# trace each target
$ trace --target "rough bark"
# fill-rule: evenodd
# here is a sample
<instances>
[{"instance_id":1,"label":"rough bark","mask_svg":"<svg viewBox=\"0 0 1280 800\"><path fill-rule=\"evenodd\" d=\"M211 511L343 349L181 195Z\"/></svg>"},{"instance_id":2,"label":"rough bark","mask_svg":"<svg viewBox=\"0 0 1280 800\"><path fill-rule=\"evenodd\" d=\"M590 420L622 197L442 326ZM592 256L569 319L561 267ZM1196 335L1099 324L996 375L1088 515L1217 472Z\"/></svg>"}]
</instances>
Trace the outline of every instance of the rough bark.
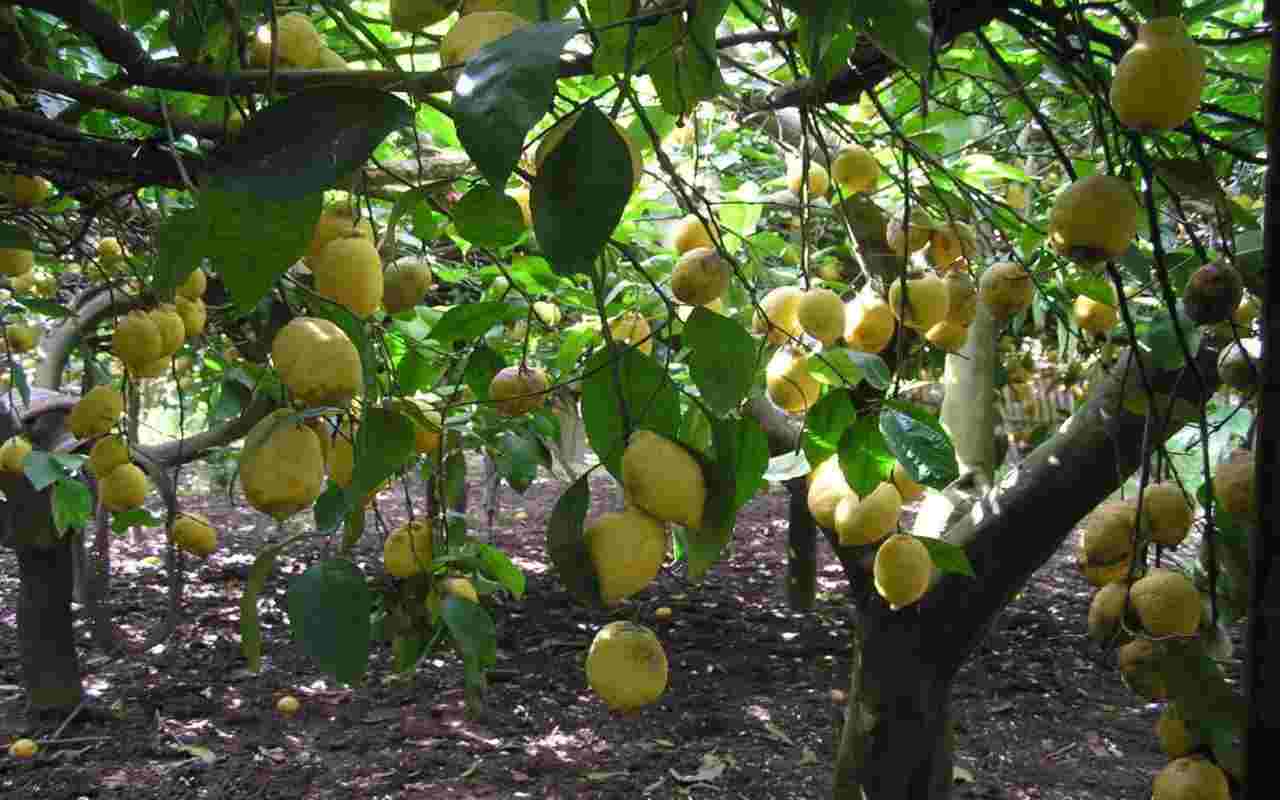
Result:
<instances>
[{"instance_id":1,"label":"rough bark","mask_svg":"<svg viewBox=\"0 0 1280 800\"><path fill-rule=\"evenodd\" d=\"M23 679L27 692L29 713L38 715L66 713L75 708L82 698L80 665L73 630L72 598L73 586L71 563L73 537L67 535L48 547L18 546L17 551L21 579L18 601L18 635Z\"/></svg>"},{"instance_id":2,"label":"rough bark","mask_svg":"<svg viewBox=\"0 0 1280 800\"><path fill-rule=\"evenodd\" d=\"M807 507L807 492L804 478L788 480L789 504L788 550L786 590L789 607L795 611L807 611L813 609L816 595L817 545L817 524Z\"/></svg>"}]
</instances>

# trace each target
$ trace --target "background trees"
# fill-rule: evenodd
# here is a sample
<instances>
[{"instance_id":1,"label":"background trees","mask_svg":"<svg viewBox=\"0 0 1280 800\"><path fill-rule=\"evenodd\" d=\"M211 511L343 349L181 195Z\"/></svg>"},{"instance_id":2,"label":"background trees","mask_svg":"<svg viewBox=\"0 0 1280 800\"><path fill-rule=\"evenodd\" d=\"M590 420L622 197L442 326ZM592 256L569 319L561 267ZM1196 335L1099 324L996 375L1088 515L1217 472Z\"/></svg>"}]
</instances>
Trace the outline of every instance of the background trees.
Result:
<instances>
[{"instance_id":1,"label":"background trees","mask_svg":"<svg viewBox=\"0 0 1280 800\"><path fill-rule=\"evenodd\" d=\"M1209 488L1250 411L1259 383L1248 339L1262 294L1262 92L1268 36L1256 4L1063 6L930 3L868 10L847 3L715 2L692 5L528 2L482 11L442 3L243 7L31 2L0 11L5 143L4 270L10 277L10 430L32 444L5 478L7 539L20 553L27 688L34 707L63 713L81 700L69 612L77 539L95 512L77 454L87 457L114 528L175 523L174 469L249 434L237 465L249 504L279 518L314 507L315 526L279 539L257 557L242 612L244 651L252 667L261 658L254 599L279 553L300 537L330 536L332 555L289 584L293 633L316 662L345 682L363 676L370 640L388 638L403 669L445 639L463 652L475 705L494 657L494 620L457 578L522 595L523 577L501 550L474 537L456 512L467 452L486 451L513 488L525 487L579 418L598 463L624 483L632 432L653 431L696 463L706 501L670 515L632 490L638 509L674 527L674 550L697 580L731 543L735 512L771 479L793 490L791 601L812 602L813 512L848 572L860 618L850 711L837 764L839 796L934 796L949 785L948 700L955 673L1004 605L1089 512L1137 473L1136 490L1165 479L1206 508L1203 570L1184 565L1211 598L1202 636L1153 645L1152 668L1179 699L1220 678L1202 648L1247 611L1245 539L1256 508ZM592 544L586 479L573 474L548 530L548 551L577 599L596 604L618 549ZM164 521L136 508L136 480L109 502L125 462L94 469L89 440L109 431L80 426L60 388L69 374L121 390L105 417L169 509ZM931 490L913 527L935 566L927 594L897 611L876 593L877 548L920 483ZM1035 453L997 474L991 407L998 388L1034 401L1033 378L1079 394L1070 423L1020 431ZM365 503L410 470L427 480L429 539L366 528ZM1138 576L1154 552L1137 507L1116 553L1081 552L1099 584ZM1240 706L1190 711L1211 754L1239 779ZM144 390L171 387L177 436L159 442L138 435ZM372 583L345 557L363 536L387 536L389 580ZM946 394L940 421L912 398L939 376ZM802 477L834 457L824 505ZM98 575L110 564L106 518L96 524ZM1219 392L1219 349L1235 360L1230 394ZM18 314L47 332L36 355L22 356L30 334ZM183 543L170 551L175 618ZM1249 467L1237 467L1242 498L1252 498ZM651 563L621 570L640 586Z\"/></svg>"}]
</instances>

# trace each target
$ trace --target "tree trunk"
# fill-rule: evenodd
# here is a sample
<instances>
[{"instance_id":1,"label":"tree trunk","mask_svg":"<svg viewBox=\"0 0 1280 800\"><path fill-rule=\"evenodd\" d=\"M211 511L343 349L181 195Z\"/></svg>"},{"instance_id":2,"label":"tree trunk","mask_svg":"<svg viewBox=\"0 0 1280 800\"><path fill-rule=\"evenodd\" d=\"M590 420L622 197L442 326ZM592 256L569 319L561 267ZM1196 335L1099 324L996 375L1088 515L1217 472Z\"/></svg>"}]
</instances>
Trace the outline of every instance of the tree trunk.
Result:
<instances>
[{"instance_id":1,"label":"tree trunk","mask_svg":"<svg viewBox=\"0 0 1280 800\"><path fill-rule=\"evenodd\" d=\"M27 689L30 712L38 715L69 712L79 704L82 698L79 660L75 644L71 606L73 589L72 568L72 544L75 537L67 536L58 540L52 547L17 546L20 574L20 587L17 610L19 643L24 682Z\"/></svg>"},{"instance_id":2,"label":"tree trunk","mask_svg":"<svg viewBox=\"0 0 1280 800\"><path fill-rule=\"evenodd\" d=\"M817 546L817 523L808 509L806 481L803 477L787 481L789 501L787 568L787 581L786 585L788 604L793 611L809 611L814 607L816 592Z\"/></svg>"},{"instance_id":3,"label":"tree trunk","mask_svg":"<svg viewBox=\"0 0 1280 800\"><path fill-rule=\"evenodd\" d=\"M882 614L864 618L855 633L851 663L851 682L847 715L840 741L835 770L834 800L879 800L942 800L950 795L954 743L949 715L952 676L939 673L921 630L913 624L911 608L896 613L881 609Z\"/></svg>"},{"instance_id":4,"label":"tree trunk","mask_svg":"<svg viewBox=\"0 0 1280 800\"><path fill-rule=\"evenodd\" d=\"M940 418L954 445L961 476L972 479L975 486L986 489L992 481L997 466L995 441L996 413L994 378L995 374L997 325L985 303L979 303L965 344L959 353L948 354L943 378L944 394Z\"/></svg>"}]
</instances>

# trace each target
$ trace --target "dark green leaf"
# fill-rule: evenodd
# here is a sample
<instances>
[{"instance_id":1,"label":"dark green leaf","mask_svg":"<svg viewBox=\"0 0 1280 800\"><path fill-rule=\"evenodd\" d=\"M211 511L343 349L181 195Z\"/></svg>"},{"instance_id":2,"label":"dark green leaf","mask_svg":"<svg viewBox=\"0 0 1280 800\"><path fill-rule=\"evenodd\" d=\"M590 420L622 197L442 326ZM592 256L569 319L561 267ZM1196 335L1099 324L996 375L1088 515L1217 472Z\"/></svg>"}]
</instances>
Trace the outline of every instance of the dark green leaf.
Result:
<instances>
[{"instance_id":1,"label":"dark green leaf","mask_svg":"<svg viewBox=\"0 0 1280 800\"><path fill-rule=\"evenodd\" d=\"M621 457L626 444L624 437L631 429L648 429L674 441L678 438L681 420L679 395L668 373L657 361L634 348L619 348L612 351L603 349L590 359L586 368L587 378L583 381L581 404L584 425L590 445L611 474L621 480ZM626 417L631 425L625 426L620 398L625 401Z\"/></svg>"},{"instance_id":2,"label":"dark green leaf","mask_svg":"<svg viewBox=\"0 0 1280 800\"><path fill-rule=\"evenodd\" d=\"M155 234L156 255L151 267L151 275L154 288L157 292L164 294L178 287L201 263L207 253L199 244L211 239L210 218L203 208L177 209L162 221Z\"/></svg>"},{"instance_id":3,"label":"dark green leaf","mask_svg":"<svg viewBox=\"0 0 1280 800\"><path fill-rule=\"evenodd\" d=\"M1147 351L1143 354L1150 358L1153 366L1158 370L1172 370L1180 368L1184 362L1183 352L1178 342L1178 327L1180 327L1190 352L1194 354L1197 350L1201 334L1199 329L1188 321L1184 320L1180 326L1176 326L1173 318L1167 312L1161 311L1154 321L1137 324L1140 345Z\"/></svg>"},{"instance_id":4,"label":"dark green leaf","mask_svg":"<svg viewBox=\"0 0 1280 800\"><path fill-rule=\"evenodd\" d=\"M89 489L82 481L70 478L62 478L55 483L52 494L52 513L54 526L59 534L65 534L69 528L80 528L92 517L94 503L92 494Z\"/></svg>"},{"instance_id":5,"label":"dark green leaf","mask_svg":"<svg viewBox=\"0 0 1280 800\"><path fill-rule=\"evenodd\" d=\"M370 612L373 604L373 596L361 572L348 560L332 559L313 565L290 582L287 598L290 625L295 640L323 671L333 675L341 683L354 683L363 677L367 667L371 638Z\"/></svg>"},{"instance_id":6,"label":"dark green leaf","mask_svg":"<svg viewBox=\"0 0 1280 800\"><path fill-rule=\"evenodd\" d=\"M723 463L731 463L736 464L734 508L740 508L753 498L766 483L764 475L770 461L768 437L758 423L748 416L736 420L736 440L732 446L732 458L719 449L726 440L717 440L717 460Z\"/></svg>"},{"instance_id":7,"label":"dark green leaf","mask_svg":"<svg viewBox=\"0 0 1280 800\"><path fill-rule=\"evenodd\" d=\"M447 508L459 508L466 497L467 484L465 452L456 450L449 454L444 463L445 477L444 492Z\"/></svg>"},{"instance_id":8,"label":"dark green leaf","mask_svg":"<svg viewBox=\"0 0 1280 800\"><path fill-rule=\"evenodd\" d=\"M362 498L406 465L416 454L414 423L408 417L395 411L376 407L368 409L357 430L355 442L355 458L352 480L348 490L348 497Z\"/></svg>"},{"instance_id":9,"label":"dark green leaf","mask_svg":"<svg viewBox=\"0 0 1280 800\"><path fill-rule=\"evenodd\" d=\"M522 212L516 200L503 192L482 185L474 187L453 206L454 221L460 236L476 246L494 248L504 247L515 243L525 230Z\"/></svg>"},{"instance_id":10,"label":"dark green leaf","mask_svg":"<svg viewBox=\"0 0 1280 800\"><path fill-rule=\"evenodd\" d=\"M835 387L854 388L865 376L860 364L863 360L856 357L869 355L844 348L828 348L808 359L810 373L821 383Z\"/></svg>"},{"instance_id":11,"label":"dark green leaf","mask_svg":"<svg viewBox=\"0 0 1280 800\"><path fill-rule=\"evenodd\" d=\"M856 420L845 432L841 439L838 455L841 468L850 487L860 497L866 497L882 482L891 478L895 458L888 449L875 417L865 416Z\"/></svg>"},{"instance_id":12,"label":"dark green leaf","mask_svg":"<svg viewBox=\"0 0 1280 800\"><path fill-rule=\"evenodd\" d=\"M588 271L620 221L633 187L633 167L628 146L609 119L591 105L579 113L567 132L546 158L536 174L531 191L531 204L534 226L538 242L556 273L564 275Z\"/></svg>"},{"instance_id":13,"label":"dark green leaf","mask_svg":"<svg viewBox=\"0 0 1280 800\"><path fill-rule=\"evenodd\" d=\"M835 36L843 32L851 17L852 0L827 0L823 2L811 4L812 13L800 15L797 27L799 33L800 51L809 69L812 80L819 85L826 83L830 76L828 72L829 65L826 56Z\"/></svg>"},{"instance_id":14,"label":"dark green leaf","mask_svg":"<svg viewBox=\"0 0 1280 800\"><path fill-rule=\"evenodd\" d=\"M267 580L274 568L276 558L280 550L279 545L268 545L259 552L251 568L245 583L240 603L240 631L242 642L242 651L248 663L246 668L255 673L261 669L262 649L262 637L258 614L258 601Z\"/></svg>"},{"instance_id":15,"label":"dark green leaf","mask_svg":"<svg viewBox=\"0 0 1280 800\"><path fill-rule=\"evenodd\" d=\"M395 636L392 640L393 670L401 674L410 672L415 668L430 643L430 639L424 636L413 633L408 633Z\"/></svg>"},{"instance_id":16,"label":"dark green leaf","mask_svg":"<svg viewBox=\"0 0 1280 800\"><path fill-rule=\"evenodd\" d=\"M214 169L222 188L250 193L267 201L297 201L335 186L338 180L363 164L382 140L396 127L413 124L412 108L394 95L379 90L349 87L325 87L293 93L252 116L231 145L219 153L222 163Z\"/></svg>"},{"instance_id":17,"label":"dark green leaf","mask_svg":"<svg viewBox=\"0 0 1280 800\"><path fill-rule=\"evenodd\" d=\"M659 57L671 44L670 38L663 35L671 29L660 26L643 25L636 21L623 25L618 23L636 16L631 9L635 0L590 0L588 6L591 23L597 31L598 44L592 55L592 66L597 77L626 72L637 73L653 59Z\"/></svg>"},{"instance_id":18,"label":"dark green leaf","mask_svg":"<svg viewBox=\"0 0 1280 800\"><path fill-rule=\"evenodd\" d=\"M314 506L314 513L316 528L320 533L330 533L337 530L342 524L349 510L350 505L346 492L341 487L331 482L317 499Z\"/></svg>"},{"instance_id":19,"label":"dark green leaf","mask_svg":"<svg viewBox=\"0 0 1280 800\"><path fill-rule=\"evenodd\" d=\"M129 511L112 513L111 528L114 533L121 534L133 527L156 527L161 525L163 521L143 509L134 509Z\"/></svg>"},{"instance_id":20,"label":"dark green leaf","mask_svg":"<svg viewBox=\"0 0 1280 800\"><path fill-rule=\"evenodd\" d=\"M0 249L10 249L34 251L35 247L33 239L27 230L10 224L0 224Z\"/></svg>"},{"instance_id":21,"label":"dark green leaf","mask_svg":"<svg viewBox=\"0 0 1280 800\"><path fill-rule=\"evenodd\" d=\"M526 316L526 310L504 302L479 302L459 305L449 309L431 330L429 337L448 345L460 340L469 340L483 335L494 325Z\"/></svg>"},{"instance_id":22,"label":"dark green leaf","mask_svg":"<svg viewBox=\"0 0 1280 800\"><path fill-rule=\"evenodd\" d=\"M846 429L856 420L857 416L852 400L848 392L836 391L827 394L806 413L803 446L808 463L816 466L838 452L840 441Z\"/></svg>"},{"instance_id":23,"label":"dark green leaf","mask_svg":"<svg viewBox=\"0 0 1280 800\"><path fill-rule=\"evenodd\" d=\"M683 340L691 349L689 360L690 375L707 405L718 414L728 414L737 408L750 391L755 376L759 355L759 345L738 322L698 306L686 321Z\"/></svg>"},{"instance_id":24,"label":"dark green leaf","mask_svg":"<svg viewBox=\"0 0 1280 800\"><path fill-rule=\"evenodd\" d=\"M72 316L74 312L64 304L49 300L32 297L14 297L15 301L29 310L36 313L51 317L63 318Z\"/></svg>"},{"instance_id":25,"label":"dark green leaf","mask_svg":"<svg viewBox=\"0 0 1280 800\"><path fill-rule=\"evenodd\" d=\"M72 473L67 470L52 453L46 451L34 450L25 457L23 464L23 471L35 490L42 491L61 480L70 477Z\"/></svg>"},{"instance_id":26,"label":"dark green leaf","mask_svg":"<svg viewBox=\"0 0 1280 800\"><path fill-rule=\"evenodd\" d=\"M723 85L723 79L720 73L716 43L716 29L732 0L704 0L697 4L691 17L681 26L673 16L665 17L654 27L659 31L665 51L664 55L653 60L650 66L650 75L663 107L670 114L681 116L689 112L699 101L710 98L719 93ZM671 48L664 47L670 41Z\"/></svg>"},{"instance_id":27,"label":"dark green leaf","mask_svg":"<svg viewBox=\"0 0 1280 800\"><path fill-rule=\"evenodd\" d=\"M301 257L310 241L312 231L321 212L323 195L318 193L286 201L272 201L251 192L220 188L212 186L200 194L198 209L205 219L204 238L188 242L189 247L208 256L215 271L220 274L233 300L241 310L251 310L267 294L280 276Z\"/></svg>"},{"instance_id":28,"label":"dark green leaf","mask_svg":"<svg viewBox=\"0 0 1280 800\"><path fill-rule=\"evenodd\" d=\"M492 187L501 191L519 159L525 137L535 124L550 111L560 70L560 55L566 43L576 32L575 26L559 23L538 23L520 29L483 47L469 58L457 79L452 105L458 136L465 149Z\"/></svg>"},{"instance_id":29,"label":"dark green leaf","mask_svg":"<svg viewBox=\"0 0 1280 800\"><path fill-rule=\"evenodd\" d=\"M570 486L559 498L548 521L547 536L547 552L566 590L580 603L590 606L602 605L596 573L584 536L585 522L590 502L589 470Z\"/></svg>"},{"instance_id":30,"label":"dark green leaf","mask_svg":"<svg viewBox=\"0 0 1280 800\"><path fill-rule=\"evenodd\" d=\"M396 382L400 394L409 395L430 389L439 377L443 369L443 364L433 360L420 348L415 347L410 349L396 366Z\"/></svg>"},{"instance_id":31,"label":"dark green leaf","mask_svg":"<svg viewBox=\"0 0 1280 800\"><path fill-rule=\"evenodd\" d=\"M861 27L882 51L900 65L920 75L927 73L931 62L930 49L930 16L928 4L922 0L900 0L890 3L876 3L860 2L856 4L853 15L855 26Z\"/></svg>"},{"instance_id":32,"label":"dark green leaf","mask_svg":"<svg viewBox=\"0 0 1280 800\"><path fill-rule=\"evenodd\" d=\"M472 352L464 370L464 381L472 390L478 402L485 403L489 401L489 387L495 375L506 366L502 358L497 352L486 346L479 346Z\"/></svg>"},{"instance_id":33,"label":"dark green leaf","mask_svg":"<svg viewBox=\"0 0 1280 800\"><path fill-rule=\"evenodd\" d=\"M925 537L917 537L926 547L935 566L942 572L958 574L972 577L976 575L963 547L942 540Z\"/></svg>"},{"instance_id":34,"label":"dark green leaf","mask_svg":"<svg viewBox=\"0 0 1280 800\"><path fill-rule=\"evenodd\" d=\"M543 463L543 452L537 441L531 437L514 431L505 431L500 435L496 461L499 473L516 492L523 494L536 478L538 466Z\"/></svg>"},{"instance_id":35,"label":"dark green leaf","mask_svg":"<svg viewBox=\"0 0 1280 800\"><path fill-rule=\"evenodd\" d=\"M9 368L11 383L16 388L24 406L30 407L31 403L30 387L25 369L17 360L11 360Z\"/></svg>"},{"instance_id":36,"label":"dark green leaf","mask_svg":"<svg viewBox=\"0 0 1280 800\"><path fill-rule=\"evenodd\" d=\"M496 628L492 619L486 610L477 603L448 593L443 599L441 609L443 618L457 647L465 659L476 662L482 669L495 666L497 653Z\"/></svg>"},{"instance_id":37,"label":"dark green leaf","mask_svg":"<svg viewBox=\"0 0 1280 800\"><path fill-rule=\"evenodd\" d=\"M939 490L956 479L959 474L954 448L949 437L937 419L921 407L898 401L886 401L879 418L879 427L889 450L914 481Z\"/></svg>"}]
</instances>

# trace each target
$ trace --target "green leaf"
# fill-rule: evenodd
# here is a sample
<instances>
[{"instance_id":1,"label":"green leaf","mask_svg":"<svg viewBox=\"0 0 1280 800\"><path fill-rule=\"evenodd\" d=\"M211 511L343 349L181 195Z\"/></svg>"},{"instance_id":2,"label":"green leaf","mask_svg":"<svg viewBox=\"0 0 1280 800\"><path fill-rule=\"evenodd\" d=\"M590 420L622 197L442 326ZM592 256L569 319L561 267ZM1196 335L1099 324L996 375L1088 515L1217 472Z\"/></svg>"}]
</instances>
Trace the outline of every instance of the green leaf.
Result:
<instances>
[{"instance_id":1,"label":"green leaf","mask_svg":"<svg viewBox=\"0 0 1280 800\"><path fill-rule=\"evenodd\" d=\"M34 251L35 247L34 240L26 229L8 224L0 224L0 248Z\"/></svg>"},{"instance_id":2,"label":"green leaf","mask_svg":"<svg viewBox=\"0 0 1280 800\"><path fill-rule=\"evenodd\" d=\"M473 659L483 667L495 666L497 653L496 628L492 619L483 607L470 600L448 594L442 599L442 616L456 645L464 657Z\"/></svg>"},{"instance_id":3,"label":"green leaf","mask_svg":"<svg viewBox=\"0 0 1280 800\"><path fill-rule=\"evenodd\" d=\"M65 478L72 478L72 473L60 461L54 453L38 450L34 450L25 457L22 465L24 473L36 491L43 491L50 486Z\"/></svg>"},{"instance_id":4,"label":"green leaf","mask_svg":"<svg viewBox=\"0 0 1280 800\"><path fill-rule=\"evenodd\" d=\"M734 508L740 508L753 498L760 489L766 485L765 474L770 462L768 437L755 419L744 417L735 420L736 432L735 438L724 437L716 440L717 462L736 464ZM729 448L731 443L732 455L721 447Z\"/></svg>"},{"instance_id":5,"label":"green leaf","mask_svg":"<svg viewBox=\"0 0 1280 800\"><path fill-rule=\"evenodd\" d=\"M483 575L500 584L506 589L518 600L523 598L526 588L526 579L524 574L505 552L491 545L480 543L477 548L478 569Z\"/></svg>"},{"instance_id":6,"label":"green leaf","mask_svg":"<svg viewBox=\"0 0 1280 800\"><path fill-rule=\"evenodd\" d=\"M698 306L686 321L683 340L691 349L689 360L690 375L708 406L719 414L727 414L737 409L752 387L760 354L759 346L740 324L726 317Z\"/></svg>"},{"instance_id":7,"label":"green leaf","mask_svg":"<svg viewBox=\"0 0 1280 800\"><path fill-rule=\"evenodd\" d=\"M802 444L809 465L817 465L838 452L841 439L845 431L858 417L851 398L848 392L841 391L828 393L807 412L805 419L804 436Z\"/></svg>"},{"instance_id":8,"label":"green leaf","mask_svg":"<svg viewBox=\"0 0 1280 800\"><path fill-rule=\"evenodd\" d=\"M447 311L431 330L428 338L450 345L458 341L473 339L482 335L495 325L524 317L527 313L525 309L503 302L479 302L457 305Z\"/></svg>"},{"instance_id":9,"label":"green leaf","mask_svg":"<svg viewBox=\"0 0 1280 800\"><path fill-rule=\"evenodd\" d=\"M627 24L617 24L636 16L631 10L635 0L589 0L588 7L592 27L596 29L598 44L592 55L592 64L595 75L603 77L614 73L639 72L652 60L660 56L671 44L670 39L663 36L664 31L658 26L643 25L636 20Z\"/></svg>"},{"instance_id":10,"label":"green leaf","mask_svg":"<svg viewBox=\"0 0 1280 800\"><path fill-rule=\"evenodd\" d=\"M515 199L505 193L486 186L476 186L460 199L453 208L454 221L460 236L476 246L494 248L505 247L518 241L525 229L522 213L519 205Z\"/></svg>"},{"instance_id":11,"label":"green leaf","mask_svg":"<svg viewBox=\"0 0 1280 800\"><path fill-rule=\"evenodd\" d=\"M74 312L64 304L49 300L32 297L13 297L14 301L31 311L49 317L63 318L72 316Z\"/></svg>"},{"instance_id":12,"label":"green leaf","mask_svg":"<svg viewBox=\"0 0 1280 800\"><path fill-rule=\"evenodd\" d=\"M261 669L262 649L262 638L258 612L258 601L267 580L274 568L277 555L280 551L280 545L268 545L259 552L249 572L243 591L240 603L240 631L242 642L242 651L248 663L248 669L256 673Z\"/></svg>"},{"instance_id":13,"label":"green leaf","mask_svg":"<svg viewBox=\"0 0 1280 800\"><path fill-rule=\"evenodd\" d=\"M530 20L540 21L561 19L573 5L573 0L510 0L509 4L511 12ZM546 16L544 19L542 12L545 7Z\"/></svg>"},{"instance_id":14,"label":"green leaf","mask_svg":"<svg viewBox=\"0 0 1280 800\"><path fill-rule=\"evenodd\" d=\"M396 411L376 407L368 409L357 430L355 441L355 458L352 480L347 493L349 498L362 498L406 465L416 454L414 425L411 419Z\"/></svg>"},{"instance_id":15,"label":"green leaf","mask_svg":"<svg viewBox=\"0 0 1280 800\"><path fill-rule=\"evenodd\" d=\"M828 71L830 64L825 57L835 38L848 24L851 17L852 0L826 0L828 1L809 4L812 12L799 15L797 28L799 36L801 54L809 68L812 80L819 85L826 83L830 76Z\"/></svg>"},{"instance_id":16,"label":"green leaf","mask_svg":"<svg viewBox=\"0 0 1280 800\"><path fill-rule=\"evenodd\" d=\"M413 110L395 95L379 90L349 87L328 87L300 91L286 96L248 119L233 143L219 153L221 163L213 171L223 189L245 192L267 201L297 201L331 188L342 178L365 163L382 140L396 127L413 125Z\"/></svg>"},{"instance_id":17,"label":"green leaf","mask_svg":"<svg viewBox=\"0 0 1280 800\"><path fill-rule=\"evenodd\" d=\"M859 497L866 497L882 482L891 479L894 457L888 448L875 418L866 415L856 420L845 432L841 439L838 453L839 463L849 485Z\"/></svg>"},{"instance_id":18,"label":"green leaf","mask_svg":"<svg viewBox=\"0 0 1280 800\"><path fill-rule=\"evenodd\" d=\"M860 2L855 5L853 16L855 26L860 27L885 54L900 65L920 75L926 74L930 66L930 14L928 4L922 0L899 0L891 3L869 2Z\"/></svg>"},{"instance_id":19,"label":"green leaf","mask_svg":"<svg viewBox=\"0 0 1280 800\"><path fill-rule=\"evenodd\" d=\"M853 388L865 377L858 357L869 355L844 348L824 348L820 354L816 354L808 359L809 371L820 383L835 387Z\"/></svg>"},{"instance_id":20,"label":"green leaf","mask_svg":"<svg viewBox=\"0 0 1280 800\"><path fill-rule=\"evenodd\" d=\"M290 624L294 639L321 669L343 683L354 683L363 677L367 668L371 639L370 613L373 603L373 595L359 569L348 560L330 559L314 565L291 581L286 595Z\"/></svg>"},{"instance_id":21,"label":"green leaf","mask_svg":"<svg viewBox=\"0 0 1280 800\"><path fill-rule=\"evenodd\" d=\"M665 56L655 59L650 66L650 76L664 110L678 117L690 112L699 101L710 98L719 93L723 85L723 79L720 73L715 31L732 0L704 0L696 4L694 12L681 27L673 16L664 17L655 27L664 44ZM668 41L672 47L665 48Z\"/></svg>"},{"instance_id":22,"label":"green leaf","mask_svg":"<svg viewBox=\"0 0 1280 800\"><path fill-rule=\"evenodd\" d=\"M194 243L204 242L210 238L209 219L202 208L178 209L170 214L160 223L155 235L156 255L151 267L152 284L157 292L166 293L178 287L202 262L206 254L206 249Z\"/></svg>"},{"instance_id":23,"label":"green leaf","mask_svg":"<svg viewBox=\"0 0 1280 800\"><path fill-rule=\"evenodd\" d=\"M534 227L538 242L556 273L564 275L588 271L621 220L633 187L633 167L628 147L609 119L593 106L587 106L579 114L561 140L548 155L535 176L530 197Z\"/></svg>"},{"instance_id":24,"label":"green leaf","mask_svg":"<svg viewBox=\"0 0 1280 800\"><path fill-rule=\"evenodd\" d=\"M482 345L476 348L472 353L466 364L463 377L465 382L472 390L478 402L485 403L490 400L489 387L495 375L507 365L499 354L491 348Z\"/></svg>"},{"instance_id":25,"label":"green leaf","mask_svg":"<svg viewBox=\"0 0 1280 800\"><path fill-rule=\"evenodd\" d=\"M430 644L430 639L424 636L413 633L408 633L395 636L392 641L393 671L400 674L408 673L414 669Z\"/></svg>"},{"instance_id":26,"label":"green leaf","mask_svg":"<svg viewBox=\"0 0 1280 800\"><path fill-rule=\"evenodd\" d=\"M124 512L112 513L111 528L114 533L121 534L133 527L159 527L163 521L143 509L134 509Z\"/></svg>"},{"instance_id":27,"label":"green leaf","mask_svg":"<svg viewBox=\"0 0 1280 800\"><path fill-rule=\"evenodd\" d=\"M344 489L336 484L331 482L317 499L314 505L314 514L316 529L323 533L330 533L337 530L342 524L349 510L351 504Z\"/></svg>"},{"instance_id":28,"label":"green leaf","mask_svg":"<svg viewBox=\"0 0 1280 800\"><path fill-rule=\"evenodd\" d=\"M188 242L189 247L208 256L215 271L219 273L237 307L244 312L252 309L271 289L282 274L301 257L310 241L312 232L321 212L323 195L319 193L285 201L274 201L250 192L224 188L213 184L199 195L198 210L204 219L203 236Z\"/></svg>"},{"instance_id":29,"label":"green leaf","mask_svg":"<svg viewBox=\"0 0 1280 800\"><path fill-rule=\"evenodd\" d=\"M653 431L673 441L678 439L681 418L679 395L668 373L657 361L634 348L618 348L610 351L603 348L589 360L585 371L588 376L582 383L581 405L584 424L589 443L604 465L615 478L621 479L621 457L626 444L624 437L630 431L643 428ZM620 396L625 402L626 412L630 425L624 426Z\"/></svg>"},{"instance_id":30,"label":"green leaf","mask_svg":"<svg viewBox=\"0 0 1280 800\"><path fill-rule=\"evenodd\" d=\"M923 537L915 537L928 549L932 562L941 572L958 574L977 578L963 547L938 539Z\"/></svg>"},{"instance_id":31,"label":"green leaf","mask_svg":"<svg viewBox=\"0 0 1280 800\"><path fill-rule=\"evenodd\" d=\"M1140 345L1145 351L1143 355L1149 357L1156 370L1178 370L1184 363L1183 351L1179 345L1177 327L1181 328L1190 352L1194 354L1198 348L1201 334L1200 329L1188 321L1183 319L1181 326L1175 327L1175 319L1162 309L1153 321L1136 324Z\"/></svg>"},{"instance_id":32,"label":"green leaf","mask_svg":"<svg viewBox=\"0 0 1280 800\"><path fill-rule=\"evenodd\" d=\"M912 480L940 490L960 476L954 449L949 437L938 420L922 407L898 401L886 401L879 418L880 431L889 450L907 471Z\"/></svg>"},{"instance_id":33,"label":"green leaf","mask_svg":"<svg viewBox=\"0 0 1280 800\"><path fill-rule=\"evenodd\" d=\"M502 190L519 159L525 136L551 109L560 69L560 54L576 30L576 26L560 23L539 23L522 28L483 47L469 58L457 79L452 101L454 121L463 147L493 188Z\"/></svg>"},{"instance_id":34,"label":"green leaf","mask_svg":"<svg viewBox=\"0 0 1280 800\"><path fill-rule=\"evenodd\" d=\"M566 590L579 602L588 606L600 606L602 602L595 570L584 537L585 522L590 502L589 471L580 476L561 496L552 511L547 528L547 552Z\"/></svg>"},{"instance_id":35,"label":"green leaf","mask_svg":"<svg viewBox=\"0 0 1280 800\"><path fill-rule=\"evenodd\" d=\"M62 478L55 483L52 494L52 515L55 528L60 535L65 533L70 528L81 528L92 517L94 504L92 494L87 486L80 480L69 478Z\"/></svg>"},{"instance_id":36,"label":"green leaf","mask_svg":"<svg viewBox=\"0 0 1280 800\"><path fill-rule=\"evenodd\" d=\"M536 479L538 466L544 463L544 452L535 438L513 431L504 431L499 438L499 447L496 459L499 474L508 481L509 485L517 492L523 494Z\"/></svg>"},{"instance_id":37,"label":"green leaf","mask_svg":"<svg viewBox=\"0 0 1280 800\"><path fill-rule=\"evenodd\" d=\"M11 360L9 367L10 378L13 386L18 392L24 406L30 407L31 403L30 387L25 369L17 360Z\"/></svg>"}]
</instances>

